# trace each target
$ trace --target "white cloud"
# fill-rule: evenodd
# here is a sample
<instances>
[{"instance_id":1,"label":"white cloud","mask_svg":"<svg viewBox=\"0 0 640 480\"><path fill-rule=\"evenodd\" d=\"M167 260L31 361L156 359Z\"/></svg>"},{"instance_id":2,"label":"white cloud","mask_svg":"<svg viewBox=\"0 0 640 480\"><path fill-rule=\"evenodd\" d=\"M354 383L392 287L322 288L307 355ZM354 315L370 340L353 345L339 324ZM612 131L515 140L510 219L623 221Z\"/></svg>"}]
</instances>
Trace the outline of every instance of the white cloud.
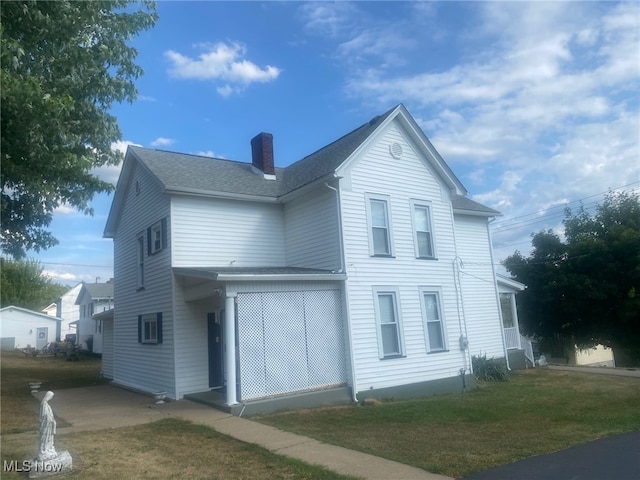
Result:
<instances>
[{"instance_id":1,"label":"white cloud","mask_svg":"<svg viewBox=\"0 0 640 480\"><path fill-rule=\"evenodd\" d=\"M151 142L150 141L150 146L155 147L161 147L168 146L172 145L175 141L174 139L163 137L159 137Z\"/></svg>"},{"instance_id":2,"label":"white cloud","mask_svg":"<svg viewBox=\"0 0 640 480\"><path fill-rule=\"evenodd\" d=\"M348 31L352 28L357 10L354 4L347 2L305 2L298 10L298 14L304 25L305 32L316 35L334 37L341 35Z\"/></svg>"},{"instance_id":3,"label":"white cloud","mask_svg":"<svg viewBox=\"0 0 640 480\"><path fill-rule=\"evenodd\" d=\"M172 50L166 51L165 56L171 64L169 73L172 77L182 79L210 80L224 82L225 84L217 87L218 94L225 96L241 91L252 83L266 83L276 80L281 72L280 68L270 65L261 67L243 57L246 55L246 46L236 42L228 44L220 42L215 44L203 44L196 46L205 51L196 58L192 58Z\"/></svg>"},{"instance_id":4,"label":"white cloud","mask_svg":"<svg viewBox=\"0 0 640 480\"><path fill-rule=\"evenodd\" d=\"M472 183L485 187L472 198L500 210L508 218L571 199L578 199L637 181L640 174L640 118L638 114L640 70L640 6L631 2L617 4L568 2L501 3L476 3L468 11L479 16L473 27L450 40L464 43L466 50L460 61L448 68L435 70L417 65L402 69L390 69L382 65L349 65L344 89L353 98L387 108L395 103L405 103L443 156L458 172L463 167ZM521 240L527 246L530 232L548 228L561 232L562 208L551 219L541 216L536 223L522 222L521 226L493 236L501 246ZM354 30L351 40L340 45L345 54L351 45L359 51L378 52L380 42ZM408 44L398 44L389 49L401 57ZM399 30L399 25L389 25L380 31Z\"/></svg>"},{"instance_id":5,"label":"white cloud","mask_svg":"<svg viewBox=\"0 0 640 480\"><path fill-rule=\"evenodd\" d=\"M92 169L92 174L103 180L115 185L118 180L122 166L122 162L117 165L106 165ZM120 140L111 144L111 151L119 151L124 156L129 145L130 146L143 146L128 140ZM58 213L65 213L62 211Z\"/></svg>"},{"instance_id":6,"label":"white cloud","mask_svg":"<svg viewBox=\"0 0 640 480\"><path fill-rule=\"evenodd\" d=\"M199 151L195 152L195 155L208 157L222 159L227 158L211 150L207 150L205 151Z\"/></svg>"}]
</instances>

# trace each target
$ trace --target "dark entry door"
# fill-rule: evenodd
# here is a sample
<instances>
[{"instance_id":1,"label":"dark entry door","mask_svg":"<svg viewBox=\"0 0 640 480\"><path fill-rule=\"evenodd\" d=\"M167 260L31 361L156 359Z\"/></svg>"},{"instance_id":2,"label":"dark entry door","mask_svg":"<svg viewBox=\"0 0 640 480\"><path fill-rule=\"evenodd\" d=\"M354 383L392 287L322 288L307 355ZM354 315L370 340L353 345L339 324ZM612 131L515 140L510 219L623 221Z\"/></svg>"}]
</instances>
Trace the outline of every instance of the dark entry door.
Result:
<instances>
[{"instance_id":1,"label":"dark entry door","mask_svg":"<svg viewBox=\"0 0 640 480\"><path fill-rule=\"evenodd\" d=\"M223 362L222 335L222 329L220 319L215 312L207 313L208 329L209 384L210 388L218 388L223 386Z\"/></svg>"}]
</instances>

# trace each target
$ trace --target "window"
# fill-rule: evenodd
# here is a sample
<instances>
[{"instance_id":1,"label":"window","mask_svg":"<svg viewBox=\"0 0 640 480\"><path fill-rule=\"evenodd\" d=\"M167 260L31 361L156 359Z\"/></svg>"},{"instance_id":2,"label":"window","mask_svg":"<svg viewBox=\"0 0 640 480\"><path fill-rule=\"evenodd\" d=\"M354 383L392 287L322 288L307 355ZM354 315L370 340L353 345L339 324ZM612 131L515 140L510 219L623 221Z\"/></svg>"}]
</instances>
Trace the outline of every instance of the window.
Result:
<instances>
[{"instance_id":1,"label":"window","mask_svg":"<svg viewBox=\"0 0 640 480\"><path fill-rule=\"evenodd\" d=\"M411 201L414 229L414 239L416 254L416 258L435 258L435 253L431 217L431 208L429 204L425 202L421 202Z\"/></svg>"},{"instance_id":2,"label":"window","mask_svg":"<svg viewBox=\"0 0 640 480\"><path fill-rule=\"evenodd\" d=\"M137 288L140 289L144 288L145 279L144 272L144 240L141 234L137 239L136 247L137 263L136 267L137 269Z\"/></svg>"},{"instance_id":3,"label":"window","mask_svg":"<svg viewBox=\"0 0 640 480\"><path fill-rule=\"evenodd\" d=\"M440 293L431 289L421 289L423 308L423 316L425 324L425 329L427 340L427 352L445 351L447 349L443 314L440 302Z\"/></svg>"},{"instance_id":4,"label":"window","mask_svg":"<svg viewBox=\"0 0 640 480\"><path fill-rule=\"evenodd\" d=\"M386 358L402 356L403 352L401 329L400 319L398 305L398 291L394 288L382 288L374 288L375 306L379 336L379 352L381 358Z\"/></svg>"},{"instance_id":5,"label":"window","mask_svg":"<svg viewBox=\"0 0 640 480\"><path fill-rule=\"evenodd\" d=\"M157 312L159 313L147 314L138 316L138 343L154 344L158 344L162 343L162 312Z\"/></svg>"},{"instance_id":6,"label":"window","mask_svg":"<svg viewBox=\"0 0 640 480\"><path fill-rule=\"evenodd\" d=\"M367 194L369 230L370 252L372 256L392 256L393 252L391 239L392 235L389 208L389 198L384 196Z\"/></svg>"},{"instance_id":7,"label":"window","mask_svg":"<svg viewBox=\"0 0 640 480\"><path fill-rule=\"evenodd\" d=\"M100 320L96 320L95 331L96 334L101 334L102 332L102 321Z\"/></svg>"},{"instance_id":8,"label":"window","mask_svg":"<svg viewBox=\"0 0 640 480\"><path fill-rule=\"evenodd\" d=\"M167 238L167 225L166 218L161 219L163 220L157 222L147 229L147 245L148 255L153 255L166 248Z\"/></svg>"},{"instance_id":9,"label":"window","mask_svg":"<svg viewBox=\"0 0 640 480\"><path fill-rule=\"evenodd\" d=\"M512 293L499 293L500 300L503 320L503 328L513 328L515 325L513 312L512 305Z\"/></svg>"}]
</instances>

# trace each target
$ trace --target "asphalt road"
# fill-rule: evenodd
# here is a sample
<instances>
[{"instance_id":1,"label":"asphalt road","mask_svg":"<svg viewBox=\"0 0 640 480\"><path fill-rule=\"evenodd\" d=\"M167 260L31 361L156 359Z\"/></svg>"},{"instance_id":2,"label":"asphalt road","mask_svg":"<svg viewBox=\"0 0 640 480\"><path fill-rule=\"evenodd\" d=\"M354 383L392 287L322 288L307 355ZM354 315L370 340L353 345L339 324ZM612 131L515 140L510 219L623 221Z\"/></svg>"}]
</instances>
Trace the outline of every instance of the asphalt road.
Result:
<instances>
[{"instance_id":1,"label":"asphalt road","mask_svg":"<svg viewBox=\"0 0 640 480\"><path fill-rule=\"evenodd\" d=\"M530 457L514 463L471 474L462 480L636 480L640 479L640 430L628 433L607 437L549 454Z\"/></svg>"}]
</instances>

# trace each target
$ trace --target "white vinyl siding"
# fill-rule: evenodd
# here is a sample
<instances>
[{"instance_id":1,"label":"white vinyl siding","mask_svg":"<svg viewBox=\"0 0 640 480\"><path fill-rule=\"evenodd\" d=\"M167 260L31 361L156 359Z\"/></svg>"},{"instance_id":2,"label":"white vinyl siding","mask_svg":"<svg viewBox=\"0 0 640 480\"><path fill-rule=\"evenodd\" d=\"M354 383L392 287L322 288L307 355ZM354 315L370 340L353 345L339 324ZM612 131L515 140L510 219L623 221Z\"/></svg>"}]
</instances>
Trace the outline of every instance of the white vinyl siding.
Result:
<instances>
[{"instance_id":1,"label":"white vinyl siding","mask_svg":"<svg viewBox=\"0 0 640 480\"><path fill-rule=\"evenodd\" d=\"M286 265L284 230L284 219L281 205L251 202L183 196L172 197L172 243L173 267L232 266L236 267L249 266L277 266Z\"/></svg>"},{"instance_id":2,"label":"white vinyl siding","mask_svg":"<svg viewBox=\"0 0 640 480\"><path fill-rule=\"evenodd\" d=\"M416 258L431 259L436 257L433 232L432 228L431 211L430 202L411 200L411 206L413 218L414 237L416 253Z\"/></svg>"},{"instance_id":3,"label":"white vinyl siding","mask_svg":"<svg viewBox=\"0 0 640 480\"><path fill-rule=\"evenodd\" d=\"M418 286L437 285L441 288L440 302L445 322L445 338L459 338L465 326L459 321L457 292L453 266L456 255L452 212L448 186L444 185L423 158L412 141L406 136L402 126L394 122L368 145L354 162L337 172L341 177L341 198L349 312L357 391L390 387L457 376L460 369L465 367L465 352L456 347L433 356L427 353L421 298ZM373 288L380 285L393 285L396 289L402 324L403 356L381 361ZM372 192L384 193L389 199L388 203L393 232L393 257L371 257L366 194ZM431 207L432 232L438 256L431 261L417 259L411 202L418 199ZM398 142L403 150L402 159L393 159L389 152L389 145Z\"/></svg>"},{"instance_id":4,"label":"white vinyl siding","mask_svg":"<svg viewBox=\"0 0 640 480\"><path fill-rule=\"evenodd\" d=\"M104 377L111 379L113 379L113 361L114 363L113 354L113 319L103 320L103 338L102 361L102 368L101 372Z\"/></svg>"},{"instance_id":5,"label":"white vinyl siding","mask_svg":"<svg viewBox=\"0 0 640 480\"><path fill-rule=\"evenodd\" d=\"M134 167L126 192L125 205L114 238L114 297L117 301L114 317L113 355L114 359L114 382L148 392L167 391L169 398L175 395L172 298L171 244L154 255L144 257L144 289L138 291L138 251L137 244L141 231L146 238L146 230L160 219L169 217L170 211L169 198L143 168ZM149 347L138 342L138 315L150 312L163 312L163 343ZM167 236L171 238L171 222L167 221ZM139 186L139 195L135 190L136 182Z\"/></svg>"},{"instance_id":6,"label":"white vinyl siding","mask_svg":"<svg viewBox=\"0 0 640 480\"><path fill-rule=\"evenodd\" d=\"M374 287L374 300L376 308L376 317L377 321L379 338L378 342L380 358L396 357L403 354L402 341L402 330L400 314L400 309L398 303L398 292L396 288L382 287Z\"/></svg>"},{"instance_id":7,"label":"white vinyl siding","mask_svg":"<svg viewBox=\"0 0 640 480\"><path fill-rule=\"evenodd\" d=\"M284 220L286 251L286 264L290 266L336 270L341 267L340 258L340 242L336 192L323 185L314 191L293 200L284 205Z\"/></svg>"},{"instance_id":8,"label":"white vinyl siding","mask_svg":"<svg viewBox=\"0 0 640 480\"><path fill-rule=\"evenodd\" d=\"M467 324L470 355L487 355L487 358L505 356L502 327L501 315L493 265L487 219L482 217L455 215L455 230L459 256L462 261L462 265L460 269L460 287L464 302L465 320Z\"/></svg>"},{"instance_id":9,"label":"white vinyl siding","mask_svg":"<svg viewBox=\"0 0 640 480\"><path fill-rule=\"evenodd\" d=\"M426 343L428 352L435 352L447 350L447 340L445 334L446 331L442 307L441 307L439 290L425 287L420 289L420 293L422 298L423 313L423 317L425 325Z\"/></svg>"},{"instance_id":10,"label":"white vinyl siding","mask_svg":"<svg viewBox=\"0 0 640 480\"><path fill-rule=\"evenodd\" d=\"M389 206L389 196L373 194L366 194L367 210L367 218L369 226L369 242L370 254L373 256L393 256L393 239L391 217Z\"/></svg>"}]
</instances>

